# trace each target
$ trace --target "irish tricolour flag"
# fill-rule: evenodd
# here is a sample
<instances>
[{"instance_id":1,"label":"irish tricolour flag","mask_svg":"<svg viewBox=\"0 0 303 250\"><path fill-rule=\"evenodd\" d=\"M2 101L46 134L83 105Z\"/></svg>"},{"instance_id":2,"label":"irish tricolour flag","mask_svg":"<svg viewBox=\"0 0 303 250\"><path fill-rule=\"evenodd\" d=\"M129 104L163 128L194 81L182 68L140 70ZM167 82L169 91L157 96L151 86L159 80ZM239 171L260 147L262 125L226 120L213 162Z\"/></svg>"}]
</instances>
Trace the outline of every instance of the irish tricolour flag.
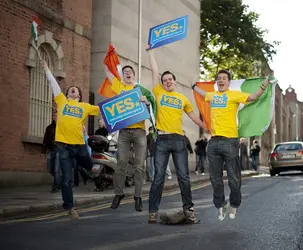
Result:
<instances>
[{"instance_id":1,"label":"irish tricolour flag","mask_svg":"<svg viewBox=\"0 0 303 250\"><path fill-rule=\"evenodd\" d=\"M38 37L38 28L40 24L40 20L36 17L35 16L31 26L31 33L37 47Z\"/></svg>"},{"instance_id":2,"label":"irish tricolour flag","mask_svg":"<svg viewBox=\"0 0 303 250\"><path fill-rule=\"evenodd\" d=\"M244 105L240 104L238 112L238 127L239 137L243 137L260 136L267 130L270 125L274 113L275 101L275 87L277 83L277 80L271 78L270 81L271 82L262 95L257 101ZM230 90L235 90L244 92L249 93L253 93L257 91L260 87L265 78L257 78L255 79L232 80L230 84ZM210 103L204 101L206 100L194 91L194 95L197 105L202 116L209 130L211 129L210 108ZM217 91L217 86L216 82L199 82L195 85L200 88L208 92Z\"/></svg>"}]
</instances>

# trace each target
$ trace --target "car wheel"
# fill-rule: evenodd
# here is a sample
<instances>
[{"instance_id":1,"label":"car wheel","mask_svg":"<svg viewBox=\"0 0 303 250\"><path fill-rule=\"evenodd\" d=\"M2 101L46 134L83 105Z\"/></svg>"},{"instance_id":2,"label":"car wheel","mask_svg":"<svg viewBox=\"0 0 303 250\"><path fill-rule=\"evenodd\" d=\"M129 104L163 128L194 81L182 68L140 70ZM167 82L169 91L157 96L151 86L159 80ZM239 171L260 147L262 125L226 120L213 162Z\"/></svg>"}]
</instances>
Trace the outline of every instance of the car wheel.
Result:
<instances>
[{"instance_id":1,"label":"car wheel","mask_svg":"<svg viewBox=\"0 0 303 250\"><path fill-rule=\"evenodd\" d=\"M95 191L103 191L104 189L104 183L101 177L99 176L100 177L96 177L95 180Z\"/></svg>"}]
</instances>

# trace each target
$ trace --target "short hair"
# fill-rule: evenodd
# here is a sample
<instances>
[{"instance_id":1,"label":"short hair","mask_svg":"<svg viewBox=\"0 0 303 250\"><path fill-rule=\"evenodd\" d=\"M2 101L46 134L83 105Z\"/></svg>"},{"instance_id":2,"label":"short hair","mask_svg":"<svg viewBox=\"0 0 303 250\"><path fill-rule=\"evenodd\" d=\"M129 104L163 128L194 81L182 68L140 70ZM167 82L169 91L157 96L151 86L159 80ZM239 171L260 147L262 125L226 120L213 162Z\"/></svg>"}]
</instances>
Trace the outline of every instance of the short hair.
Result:
<instances>
[{"instance_id":1,"label":"short hair","mask_svg":"<svg viewBox=\"0 0 303 250\"><path fill-rule=\"evenodd\" d=\"M152 125L151 127L150 125L149 130L153 129Z\"/></svg>"},{"instance_id":2,"label":"short hair","mask_svg":"<svg viewBox=\"0 0 303 250\"><path fill-rule=\"evenodd\" d=\"M228 80L231 81L231 73L227 70L219 70L217 74L216 75L215 81L216 80L218 79L218 75L224 73L222 74L227 74L228 76Z\"/></svg>"},{"instance_id":3,"label":"short hair","mask_svg":"<svg viewBox=\"0 0 303 250\"><path fill-rule=\"evenodd\" d=\"M69 91L72 87L76 88L78 91L80 96L79 101L80 103L82 100L82 93L81 89L77 86L71 86L66 90L66 94L65 95L67 96Z\"/></svg>"},{"instance_id":4,"label":"short hair","mask_svg":"<svg viewBox=\"0 0 303 250\"><path fill-rule=\"evenodd\" d=\"M163 85L163 77L166 75L171 74L174 80L176 81L176 77L173 73L169 71L166 71L162 73L161 78L161 82Z\"/></svg>"},{"instance_id":5,"label":"short hair","mask_svg":"<svg viewBox=\"0 0 303 250\"><path fill-rule=\"evenodd\" d=\"M134 75L135 75L135 72L132 66L128 65L125 65L122 69L122 74L123 72L126 68L127 68L131 69Z\"/></svg>"}]
</instances>

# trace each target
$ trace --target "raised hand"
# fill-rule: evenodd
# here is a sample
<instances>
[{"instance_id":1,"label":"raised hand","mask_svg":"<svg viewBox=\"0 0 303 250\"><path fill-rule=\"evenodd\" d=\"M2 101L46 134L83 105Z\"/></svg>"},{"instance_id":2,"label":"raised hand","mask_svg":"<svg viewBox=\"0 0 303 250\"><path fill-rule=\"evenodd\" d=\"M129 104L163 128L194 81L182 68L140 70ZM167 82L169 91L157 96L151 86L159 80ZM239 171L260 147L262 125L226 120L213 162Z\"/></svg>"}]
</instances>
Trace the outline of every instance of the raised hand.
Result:
<instances>
[{"instance_id":1,"label":"raised hand","mask_svg":"<svg viewBox=\"0 0 303 250\"><path fill-rule=\"evenodd\" d=\"M146 97L147 96L141 96L140 99L140 101L146 103L144 104L149 105L150 104Z\"/></svg>"},{"instance_id":2,"label":"raised hand","mask_svg":"<svg viewBox=\"0 0 303 250\"><path fill-rule=\"evenodd\" d=\"M149 51L150 49L150 45L146 45L145 48L146 51Z\"/></svg>"},{"instance_id":3,"label":"raised hand","mask_svg":"<svg viewBox=\"0 0 303 250\"><path fill-rule=\"evenodd\" d=\"M264 89L265 88L269 85L270 81L269 79L269 75L268 74L265 78L265 79L262 84L261 87L263 84Z\"/></svg>"},{"instance_id":4,"label":"raised hand","mask_svg":"<svg viewBox=\"0 0 303 250\"><path fill-rule=\"evenodd\" d=\"M41 65L45 70L46 71L49 69L47 64L46 61L42 60L40 61Z\"/></svg>"}]
</instances>

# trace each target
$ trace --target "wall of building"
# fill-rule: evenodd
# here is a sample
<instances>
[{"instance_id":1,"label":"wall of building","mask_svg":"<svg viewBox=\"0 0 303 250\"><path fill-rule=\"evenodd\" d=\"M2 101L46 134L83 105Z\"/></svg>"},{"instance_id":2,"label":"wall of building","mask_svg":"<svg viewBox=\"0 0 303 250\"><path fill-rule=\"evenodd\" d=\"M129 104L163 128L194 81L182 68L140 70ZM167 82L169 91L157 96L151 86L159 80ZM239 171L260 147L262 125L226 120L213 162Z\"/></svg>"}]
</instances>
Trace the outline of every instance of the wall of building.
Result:
<instances>
[{"instance_id":1,"label":"wall of building","mask_svg":"<svg viewBox=\"0 0 303 250\"><path fill-rule=\"evenodd\" d=\"M200 1L196 0L168 0L166 1L142 1L142 28L141 51L142 56L141 75L141 83L149 89L152 88L151 72L148 58L148 54L145 50L145 46L148 41L149 29L154 26L184 15L189 15L189 26L188 35L186 39L155 49L155 53L160 73L166 70L173 71L177 78L178 84L178 91L186 95L193 104L195 104L191 88L191 81L195 75L199 73L199 53L200 37L199 33L200 25ZM105 77L104 73L103 62L105 56L110 42L112 42L117 50L122 66L128 64L133 65L138 77L138 48L139 44L138 25L139 1L133 1L106 0L102 1L93 1L93 25L91 67L91 91L96 93ZM184 128L193 144L198 137L199 135L199 128L190 120L184 115ZM100 95L96 95L95 100L96 103L103 99Z\"/></svg>"},{"instance_id":2,"label":"wall of building","mask_svg":"<svg viewBox=\"0 0 303 250\"><path fill-rule=\"evenodd\" d=\"M43 0L31 1L21 0L0 0L0 18L1 22L0 29L0 46L1 50L0 57L1 95L0 104L1 108L0 121L1 125L0 138L0 185L5 185L2 183L18 182L34 184L45 180L49 175L36 174L46 172L45 157L40 157L42 138L28 138L29 114L30 69L32 61L31 56L36 57L30 44L31 38L31 24L33 20L32 16L36 16L41 20L40 34L42 38L38 44L42 46L47 43L51 54L61 57L62 65L55 73L63 91L68 86L73 84L82 87L84 100L88 100L90 74L91 24L92 0L70 0L59 1ZM31 177L21 178L24 172L34 173ZM59 58L53 57L55 64ZM50 46L51 42L54 47Z\"/></svg>"},{"instance_id":3,"label":"wall of building","mask_svg":"<svg viewBox=\"0 0 303 250\"><path fill-rule=\"evenodd\" d=\"M302 129L303 114L302 103L297 100L297 95L294 89L293 90L290 86L283 95L283 90L277 84L275 92L275 112L272 123L269 128L264 134L261 138L262 147L261 158L261 165L268 165L268 157L270 152L276 143L288 141L293 141L297 139L302 142L303 127Z\"/></svg>"}]
</instances>

